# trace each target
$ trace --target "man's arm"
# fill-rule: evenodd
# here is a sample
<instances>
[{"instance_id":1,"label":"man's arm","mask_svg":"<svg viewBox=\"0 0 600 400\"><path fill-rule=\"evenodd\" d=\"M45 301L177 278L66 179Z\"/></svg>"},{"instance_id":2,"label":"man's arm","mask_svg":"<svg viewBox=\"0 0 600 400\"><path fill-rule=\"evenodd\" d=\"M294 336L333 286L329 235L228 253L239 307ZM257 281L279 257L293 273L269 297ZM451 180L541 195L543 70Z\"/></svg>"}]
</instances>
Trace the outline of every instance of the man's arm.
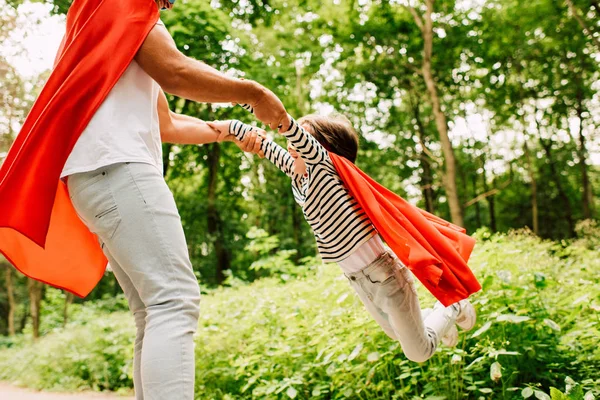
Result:
<instances>
[{"instance_id":1,"label":"man's arm","mask_svg":"<svg viewBox=\"0 0 600 400\"><path fill-rule=\"evenodd\" d=\"M256 117L272 129L277 129L280 125L287 126L289 121L283 104L273 93L256 82L228 77L210 66L186 56L177 49L174 41L164 26L157 24L150 32L135 57L136 62L166 91L177 96L200 102L228 102L244 104L250 104L254 109Z\"/></svg>"},{"instance_id":2,"label":"man's arm","mask_svg":"<svg viewBox=\"0 0 600 400\"><path fill-rule=\"evenodd\" d=\"M205 122L199 119L171 112L165 94L161 91L159 94L157 105L159 119L160 133L162 142L181 144L205 144L220 141L222 135L217 131L212 128Z\"/></svg>"},{"instance_id":3,"label":"man's arm","mask_svg":"<svg viewBox=\"0 0 600 400\"><path fill-rule=\"evenodd\" d=\"M235 135L220 131L210 126L210 124L196 118L185 115L175 113L170 110L165 94L161 90L157 103L157 107L159 119L159 126L162 142L181 144L203 144L228 141L235 142L237 146L244 151L258 154L262 157L261 147L262 139L259 138L257 132L251 132L243 142L236 139Z\"/></svg>"}]
</instances>

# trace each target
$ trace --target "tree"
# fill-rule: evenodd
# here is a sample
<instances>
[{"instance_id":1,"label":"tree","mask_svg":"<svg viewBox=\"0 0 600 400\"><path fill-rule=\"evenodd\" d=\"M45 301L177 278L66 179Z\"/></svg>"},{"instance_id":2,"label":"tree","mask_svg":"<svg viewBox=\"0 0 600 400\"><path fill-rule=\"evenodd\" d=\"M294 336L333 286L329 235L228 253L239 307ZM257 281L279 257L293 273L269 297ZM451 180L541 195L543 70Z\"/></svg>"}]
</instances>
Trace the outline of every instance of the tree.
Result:
<instances>
[{"instance_id":1,"label":"tree","mask_svg":"<svg viewBox=\"0 0 600 400\"><path fill-rule=\"evenodd\" d=\"M423 47L421 72L429 94L437 128L442 146L442 150L444 155L445 173L442 179L448 199L451 214L452 222L460 226L464 226L463 214L458 195L456 184L456 163L453 149L449 138L447 118L445 114L442 110L440 98L438 94L438 88L434 76L432 64L433 34L434 36L432 14L434 11L434 0L425 0L425 10L422 15L412 6L408 5L406 6L413 16L417 25L421 32L423 40Z\"/></svg>"}]
</instances>

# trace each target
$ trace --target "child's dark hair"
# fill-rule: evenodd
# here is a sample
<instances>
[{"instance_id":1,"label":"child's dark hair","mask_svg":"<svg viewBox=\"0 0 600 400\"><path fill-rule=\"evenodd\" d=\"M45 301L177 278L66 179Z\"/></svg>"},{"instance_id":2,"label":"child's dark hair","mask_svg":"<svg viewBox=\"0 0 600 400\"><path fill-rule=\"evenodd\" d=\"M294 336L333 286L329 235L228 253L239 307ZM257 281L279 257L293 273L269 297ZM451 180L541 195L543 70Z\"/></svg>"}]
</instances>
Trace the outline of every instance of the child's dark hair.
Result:
<instances>
[{"instance_id":1,"label":"child's dark hair","mask_svg":"<svg viewBox=\"0 0 600 400\"><path fill-rule=\"evenodd\" d=\"M298 124L310 127L308 130L317 141L324 146L327 150L345 158L353 163L356 161L359 144L359 138L350 121L343 115L337 114L326 116L312 114L303 117L298 120Z\"/></svg>"}]
</instances>

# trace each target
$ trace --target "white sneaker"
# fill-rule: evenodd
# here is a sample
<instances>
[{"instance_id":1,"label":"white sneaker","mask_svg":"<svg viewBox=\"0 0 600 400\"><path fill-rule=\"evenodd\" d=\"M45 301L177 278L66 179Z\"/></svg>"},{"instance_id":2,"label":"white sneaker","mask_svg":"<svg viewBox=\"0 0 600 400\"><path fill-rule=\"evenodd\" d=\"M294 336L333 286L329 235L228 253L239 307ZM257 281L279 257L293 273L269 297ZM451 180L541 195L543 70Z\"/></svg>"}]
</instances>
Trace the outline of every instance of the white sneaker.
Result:
<instances>
[{"instance_id":1,"label":"white sneaker","mask_svg":"<svg viewBox=\"0 0 600 400\"><path fill-rule=\"evenodd\" d=\"M457 303L459 308L459 312L456 320L456 324L462 329L466 331L471 330L475 326L476 320L476 312L474 307L468 299L464 299Z\"/></svg>"},{"instance_id":2,"label":"white sneaker","mask_svg":"<svg viewBox=\"0 0 600 400\"><path fill-rule=\"evenodd\" d=\"M458 332L457 328L455 324L452 324L451 326L446 333L441 339L442 343L446 346L451 347L455 347L458 343Z\"/></svg>"},{"instance_id":3,"label":"white sneaker","mask_svg":"<svg viewBox=\"0 0 600 400\"><path fill-rule=\"evenodd\" d=\"M458 343L458 331L454 322L441 339L441 341L444 345L450 347L455 347ZM438 300L434 305L433 309L443 309L447 316L448 317L452 316L457 314L459 309L453 305L449 307L444 307ZM426 312L428 316L433 310L429 309L422 310L424 315Z\"/></svg>"}]
</instances>

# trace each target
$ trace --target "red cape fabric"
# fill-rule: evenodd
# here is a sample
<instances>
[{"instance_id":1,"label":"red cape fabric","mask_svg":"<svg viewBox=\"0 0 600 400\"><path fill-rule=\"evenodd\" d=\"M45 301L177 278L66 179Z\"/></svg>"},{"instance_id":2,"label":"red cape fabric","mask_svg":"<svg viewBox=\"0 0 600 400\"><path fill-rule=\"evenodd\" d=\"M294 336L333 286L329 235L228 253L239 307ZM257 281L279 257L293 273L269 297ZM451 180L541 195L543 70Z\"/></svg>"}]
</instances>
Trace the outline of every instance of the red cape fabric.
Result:
<instances>
[{"instance_id":1,"label":"red cape fabric","mask_svg":"<svg viewBox=\"0 0 600 400\"><path fill-rule=\"evenodd\" d=\"M73 147L94 114L130 63L148 34L159 18L158 8L154 0L75 0L67 15L66 32L56 58L54 69L28 116L0 169L0 250L11 263L25 275L84 297L94 288L104 273L106 260L95 237L79 219L71 203L66 186L60 179L60 174Z\"/></svg>"},{"instance_id":2,"label":"red cape fabric","mask_svg":"<svg viewBox=\"0 0 600 400\"><path fill-rule=\"evenodd\" d=\"M481 286L467 264L476 241L466 234L464 229L448 222L414 206L376 182L348 160L329 151L330 156L337 171L344 184L362 207L381 236L399 258L434 296L444 305L448 306L467 297L471 294L480 290Z\"/></svg>"}]
</instances>

